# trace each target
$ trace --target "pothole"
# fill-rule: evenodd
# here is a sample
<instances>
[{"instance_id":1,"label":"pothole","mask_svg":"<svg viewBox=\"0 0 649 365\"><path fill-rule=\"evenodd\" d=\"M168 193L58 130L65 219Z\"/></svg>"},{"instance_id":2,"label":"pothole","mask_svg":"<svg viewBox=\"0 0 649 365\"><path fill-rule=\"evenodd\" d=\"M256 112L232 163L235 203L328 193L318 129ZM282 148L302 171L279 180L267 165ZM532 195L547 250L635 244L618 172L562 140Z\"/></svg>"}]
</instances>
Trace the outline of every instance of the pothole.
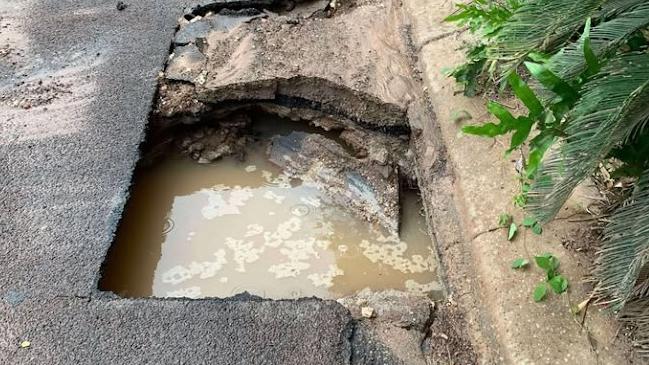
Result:
<instances>
[{"instance_id":1,"label":"pothole","mask_svg":"<svg viewBox=\"0 0 649 365\"><path fill-rule=\"evenodd\" d=\"M349 154L360 148L347 145L339 138L340 131L327 133L320 129L259 112L247 112L198 126L175 128L174 132L149 145L150 152L137 169L130 197L116 235L116 239L105 266L100 288L128 297L227 297L246 292L266 298L283 299L306 297L337 298L352 295L366 288L375 291L394 289L436 296L441 289L435 279L437 266L416 189L407 189L405 176L399 193L398 175L391 184L380 185L386 188L395 188L397 227L392 227L378 216L382 208L367 206L392 194L375 191L369 180L373 168L381 179L392 166ZM352 208L360 200L364 205Z\"/></svg>"},{"instance_id":2,"label":"pothole","mask_svg":"<svg viewBox=\"0 0 649 365\"><path fill-rule=\"evenodd\" d=\"M290 299L303 297L342 298L362 292L392 289L437 298L442 296L434 247L430 238L418 194L411 142L411 103L419 99L397 34L376 26L375 21L394 22L394 15L381 1L365 0L362 6L336 8L328 1L307 1L288 4L281 15L266 10L266 3L279 6L277 1L257 1L246 8L246 1L205 3L181 18L170 58L164 71L141 160L135 172L130 197L117 230L115 241L103 266L100 288L125 297L228 297L244 292L271 299Z\"/></svg>"}]
</instances>

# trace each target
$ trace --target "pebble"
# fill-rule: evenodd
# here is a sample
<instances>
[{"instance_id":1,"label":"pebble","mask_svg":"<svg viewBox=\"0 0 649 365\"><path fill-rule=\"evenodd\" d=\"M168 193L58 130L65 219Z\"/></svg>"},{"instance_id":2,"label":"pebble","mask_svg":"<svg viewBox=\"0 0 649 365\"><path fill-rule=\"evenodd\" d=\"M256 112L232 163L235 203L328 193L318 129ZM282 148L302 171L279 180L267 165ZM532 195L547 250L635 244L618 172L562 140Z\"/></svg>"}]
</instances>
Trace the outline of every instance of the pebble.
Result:
<instances>
[{"instance_id":1,"label":"pebble","mask_svg":"<svg viewBox=\"0 0 649 365\"><path fill-rule=\"evenodd\" d=\"M370 307L362 307L361 310L361 315L366 318L372 318L376 315L375 314L374 308Z\"/></svg>"}]
</instances>

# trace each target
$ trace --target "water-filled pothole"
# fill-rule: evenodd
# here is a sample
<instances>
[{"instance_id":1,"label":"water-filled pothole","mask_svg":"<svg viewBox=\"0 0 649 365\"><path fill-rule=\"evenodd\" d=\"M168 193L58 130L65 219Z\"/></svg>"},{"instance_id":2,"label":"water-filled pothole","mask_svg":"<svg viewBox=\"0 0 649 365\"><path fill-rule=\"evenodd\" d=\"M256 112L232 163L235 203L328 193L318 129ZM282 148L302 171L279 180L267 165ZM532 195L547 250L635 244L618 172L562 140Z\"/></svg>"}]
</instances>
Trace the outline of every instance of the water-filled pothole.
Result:
<instances>
[{"instance_id":1,"label":"water-filled pothole","mask_svg":"<svg viewBox=\"0 0 649 365\"><path fill-rule=\"evenodd\" d=\"M353 294L365 288L373 290L396 289L435 296L441 290L437 280L437 265L416 190L401 188L400 199L401 210L399 231L395 231L358 213L334 197L323 184L329 177L321 175L333 172L318 159L303 172L284 164L284 169L271 161L275 144L295 135L324 137L323 144L344 145L338 137L339 132L326 132L267 114L257 114L240 138L245 140L245 157L236 153L209 163L191 148L191 141L179 142L185 154L173 149L138 167L130 197L118 228L115 241L104 266L100 287L126 297L226 297L245 292L273 299L315 296L326 298L337 298ZM354 201L356 192L361 198L370 194L357 185L355 191L342 193ZM190 134L195 139L211 132L198 129ZM353 148L347 147L342 153L353 152ZM285 153L280 158L290 159Z\"/></svg>"}]
</instances>

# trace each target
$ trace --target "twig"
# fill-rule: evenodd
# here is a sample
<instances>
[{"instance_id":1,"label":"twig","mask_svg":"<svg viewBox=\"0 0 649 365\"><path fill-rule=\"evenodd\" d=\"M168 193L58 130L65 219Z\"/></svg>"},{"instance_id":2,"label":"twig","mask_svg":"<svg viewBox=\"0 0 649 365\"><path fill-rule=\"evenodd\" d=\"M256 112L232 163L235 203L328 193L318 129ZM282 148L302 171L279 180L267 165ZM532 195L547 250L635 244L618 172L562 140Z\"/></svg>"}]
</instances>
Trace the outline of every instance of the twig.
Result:
<instances>
[{"instance_id":1,"label":"twig","mask_svg":"<svg viewBox=\"0 0 649 365\"><path fill-rule=\"evenodd\" d=\"M435 41L451 36L451 35L460 34L464 32L470 28L467 25L466 27L447 32L434 36L428 38L423 40L417 47L417 51L421 51L422 48L428 44Z\"/></svg>"},{"instance_id":2,"label":"twig","mask_svg":"<svg viewBox=\"0 0 649 365\"><path fill-rule=\"evenodd\" d=\"M506 227L502 227L498 226L500 227L494 227L478 233L473 236L472 241L476 239L480 236L484 234L493 232L498 231L498 230L508 228Z\"/></svg>"}]
</instances>

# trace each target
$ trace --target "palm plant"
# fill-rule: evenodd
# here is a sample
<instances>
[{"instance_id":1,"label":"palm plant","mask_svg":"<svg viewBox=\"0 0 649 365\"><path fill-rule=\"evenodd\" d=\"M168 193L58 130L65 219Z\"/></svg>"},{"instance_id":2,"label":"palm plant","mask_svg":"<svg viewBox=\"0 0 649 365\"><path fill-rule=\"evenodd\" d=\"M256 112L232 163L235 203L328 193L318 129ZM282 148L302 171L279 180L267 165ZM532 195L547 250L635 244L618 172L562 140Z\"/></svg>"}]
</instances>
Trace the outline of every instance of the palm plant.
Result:
<instances>
[{"instance_id":1,"label":"palm plant","mask_svg":"<svg viewBox=\"0 0 649 365\"><path fill-rule=\"evenodd\" d=\"M491 101L489 109L499 122L464 127L466 133L487 136L512 134L511 149L518 148L528 139L529 151L524 186L526 194L525 210L542 223L552 220L578 184L595 172L603 161L615 159L624 163L614 174L637 177L633 192L613 215L604 230L602 243L593 272L598 284L595 289L598 298L620 314L621 318L639 326L640 343L649 348L649 56L648 48L649 2L645 0L534 0L518 1L515 7L510 3L482 0L461 7L449 20L467 23L471 15L465 10L478 5L483 9L493 3L509 11L508 16L500 21L496 31L480 38L481 59L473 73L508 86L529 110L529 114L514 117L500 104ZM475 64L473 58L465 67ZM455 70L454 77L463 76Z\"/></svg>"}]
</instances>

